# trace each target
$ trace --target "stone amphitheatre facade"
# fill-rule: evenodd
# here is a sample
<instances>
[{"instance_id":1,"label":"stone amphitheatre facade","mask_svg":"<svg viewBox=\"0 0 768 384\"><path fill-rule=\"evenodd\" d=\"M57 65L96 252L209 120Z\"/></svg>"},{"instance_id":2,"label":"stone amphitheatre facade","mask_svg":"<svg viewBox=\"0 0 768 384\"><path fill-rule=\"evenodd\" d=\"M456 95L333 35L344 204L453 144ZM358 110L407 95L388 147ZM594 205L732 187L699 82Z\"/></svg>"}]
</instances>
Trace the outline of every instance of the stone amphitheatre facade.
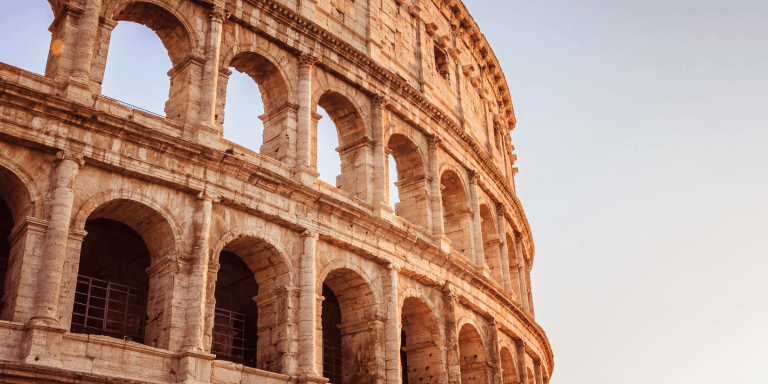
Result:
<instances>
[{"instance_id":1,"label":"stone amphitheatre facade","mask_svg":"<svg viewBox=\"0 0 768 384\"><path fill-rule=\"evenodd\" d=\"M55 19L51 26L52 42L44 77L0 62L0 277L3 281L0 326L0 382L295 383L547 383L555 366L546 334L535 321L530 279L534 248L529 225L514 190L515 160L509 134L516 124L509 90L497 57L460 0L69 0L49 0ZM111 31L123 21L143 24L159 36L172 62L166 118L100 95ZM264 106L264 142L258 153L223 139L228 79L233 71L245 72L259 85ZM341 171L335 187L317 180L317 106L324 109L338 130ZM394 157L399 203L390 209L387 160Z\"/></svg>"}]
</instances>

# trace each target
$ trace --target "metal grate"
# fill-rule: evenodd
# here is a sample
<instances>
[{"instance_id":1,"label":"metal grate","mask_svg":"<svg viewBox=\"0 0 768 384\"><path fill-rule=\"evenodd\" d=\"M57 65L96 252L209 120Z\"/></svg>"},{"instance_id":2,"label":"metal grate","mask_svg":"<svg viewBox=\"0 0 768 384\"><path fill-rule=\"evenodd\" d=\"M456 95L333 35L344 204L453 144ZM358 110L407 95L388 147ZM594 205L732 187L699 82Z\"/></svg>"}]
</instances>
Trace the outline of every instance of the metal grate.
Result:
<instances>
[{"instance_id":1,"label":"metal grate","mask_svg":"<svg viewBox=\"0 0 768 384\"><path fill-rule=\"evenodd\" d=\"M212 353L216 354L217 358L249 366L254 366L256 343L246 338L246 315L218 308L216 308L214 321L212 347Z\"/></svg>"},{"instance_id":2,"label":"metal grate","mask_svg":"<svg viewBox=\"0 0 768 384\"><path fill-rule=\"evenodd\" d=\"M128 339L136 342L143 343L147 292L140 290L84 276L78 276L71 328L71 333L79 333L101 335Z\"/></svg>"},{"instance_id":3,"label":"metal grate","mask_svg":"<svg viewBox=\"0 0 768 384\"><path fill-rule=\"evenodd\" d=\"M323 339L323 376L329 379L329 383L336 384L342 384L342 348L340 344L331 341L327 339Z\"/></svg>"}]
</instances>

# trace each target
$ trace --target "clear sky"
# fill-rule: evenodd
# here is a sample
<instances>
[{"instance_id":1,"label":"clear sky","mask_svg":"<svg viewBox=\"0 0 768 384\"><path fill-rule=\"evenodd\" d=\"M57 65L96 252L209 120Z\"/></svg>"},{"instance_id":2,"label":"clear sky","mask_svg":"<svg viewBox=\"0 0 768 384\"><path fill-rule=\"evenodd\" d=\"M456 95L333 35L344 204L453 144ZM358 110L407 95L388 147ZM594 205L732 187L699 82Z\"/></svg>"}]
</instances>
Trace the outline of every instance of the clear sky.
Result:
<instances>
[{"instance_id":1,"label":"clear sky","mask_svg":"<svg viewBox=\"0 0 768 384\"><path fill-rule=\"evenodd\" d=\"M519 125L512 135L518 157L517 190L531 225L536 245L533 284L536 319L546 330L554 349L556 366L551 384L637 384L766 383L768 375L768 168L768 1L514 1L466 0L466 4L500 60L510 86ZM146 28L120 22L114 33L103 94L161 113L167 96L170 62L158 38ZM50 38L47 28L53 18L45 0L0 0L0 60L42 74ZM225 127L227 138L257 150L261 140L255 117L261 114L257 87L245 76L232 76ZM323 156L334 157L333 127L325 117L320 128ZM322 178L333 185L338 161L320 159Z\"/></svg>"}]
</instances>

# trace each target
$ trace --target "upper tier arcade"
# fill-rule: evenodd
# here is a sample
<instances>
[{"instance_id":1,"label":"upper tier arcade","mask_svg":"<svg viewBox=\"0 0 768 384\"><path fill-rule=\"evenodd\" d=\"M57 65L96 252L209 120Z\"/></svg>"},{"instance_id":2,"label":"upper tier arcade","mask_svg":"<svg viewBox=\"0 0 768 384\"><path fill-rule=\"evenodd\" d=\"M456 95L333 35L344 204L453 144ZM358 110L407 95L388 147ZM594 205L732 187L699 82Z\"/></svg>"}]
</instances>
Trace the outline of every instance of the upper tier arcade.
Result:
<instances>
[{"instance_id":1,"label":"upper tier arcade","mask_svg":"<svg viewBox=\"0 0 768 384\"><path fill-rule=\"evenodd\" d=\"M547 336L535 320L530 277L535 252L530 227L514 190L515 160L510 135L516 124L509 88L496 56L462 2L452 0L49 0L53 11L52 42L44 77L0 62L0 181L0 243L1 306L0 339L0 379L14 382L31 375L42 381L87 380L208 383L292 382L373 383L548 383L555 365ZM121 22L139 23L157 33L172 63L164 117L101 95L112 30ZM258 85L264 106L262 147L256 152L224 139L228 83L233 72L243 72ZM323 109L336 128L341 173L333 186L318 180L318 107ZM389 202L390 179L397 190L399 203ZM388 157L394 159L396 174L389 175Z\"/></svg>"}]
</instances>

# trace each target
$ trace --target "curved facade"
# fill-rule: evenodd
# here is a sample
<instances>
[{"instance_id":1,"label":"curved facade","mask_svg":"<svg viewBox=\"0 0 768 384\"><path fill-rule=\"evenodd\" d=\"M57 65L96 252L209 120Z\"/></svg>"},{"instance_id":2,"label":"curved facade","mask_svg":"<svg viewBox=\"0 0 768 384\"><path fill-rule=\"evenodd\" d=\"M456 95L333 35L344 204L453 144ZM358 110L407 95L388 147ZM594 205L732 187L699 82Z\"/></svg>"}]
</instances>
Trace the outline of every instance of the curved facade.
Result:
<instances>
[{"instance_id":1,"label":"curved facade","mask_svg":"<svg viewBox=\"0 0 768 384\"><path fill-rule=\"evenodd\" d=\"M497 58L461 1L452 0L49 0L55 17L45 77L0 63L0 275L4 276L0 322L0 382L140 382L238 383L329 382L341 384L385 383L547 383L553 373L553 355L545 333L535 322L530 282L534 251L530 228L514 191L515 160L509 134L516 124L509 91ZM162 117L100 95L112 29L123 20L142 24L157 33L171 58L169 99ZM264 105L264 142L258 153L223 139L228 77L235 71L246 73L258 84ZM338 131L341 172L334 187L317 179L317 106L324 108ZM388 156L395 160L399 203L390 207Z\"/></svg>"}]
</instances>

